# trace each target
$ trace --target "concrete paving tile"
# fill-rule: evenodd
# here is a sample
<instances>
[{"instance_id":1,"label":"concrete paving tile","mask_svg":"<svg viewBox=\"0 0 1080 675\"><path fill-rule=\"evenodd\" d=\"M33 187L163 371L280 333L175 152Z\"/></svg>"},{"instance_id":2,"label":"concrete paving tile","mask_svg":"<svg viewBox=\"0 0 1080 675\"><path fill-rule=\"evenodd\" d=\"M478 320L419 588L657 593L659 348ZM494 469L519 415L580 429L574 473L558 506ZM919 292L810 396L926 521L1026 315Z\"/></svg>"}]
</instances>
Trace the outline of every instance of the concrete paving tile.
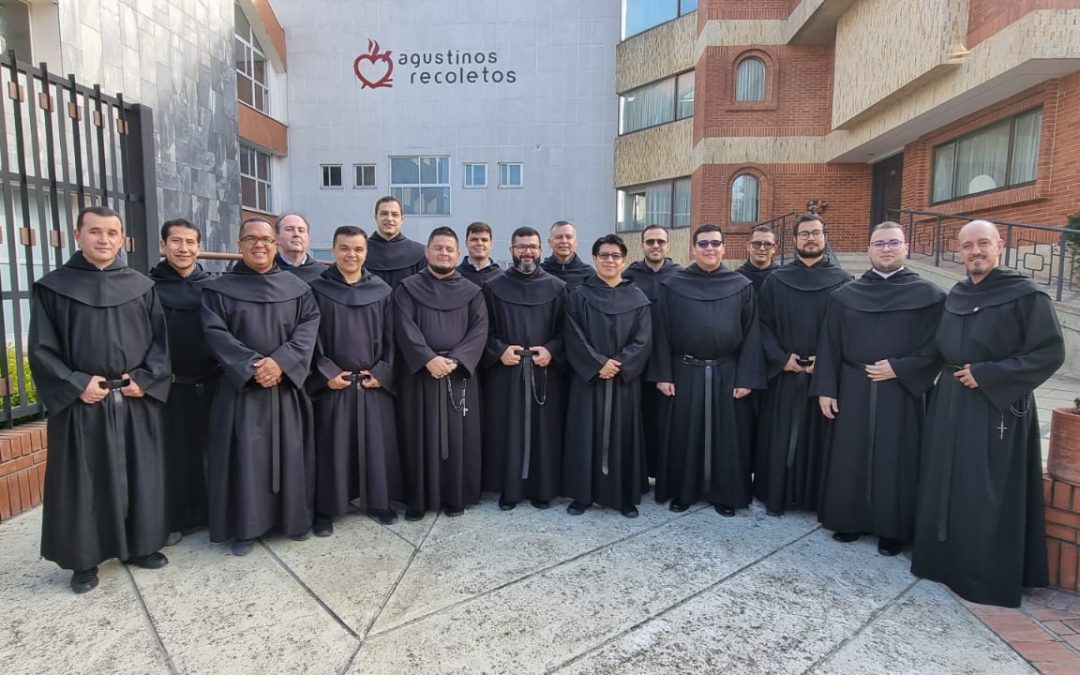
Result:
<instances>
[{"instance_id":1,"label":"concrete paving tile","mask_svg":"<svg viewBox=\"0 0 1080 675\"><path fill-rule=\"evenodd\" d=\"M440 518L421 548L373 628L376 633L384 631L618 540L688 515L671 513L666 507L651 502L640 507L641 517L629 520L614 512L591 509L581 516L574 517L554 507L543 512L523 503L511 511L500 511L493 499L476 507L459 519Z\"/></svg>"},{"instance_id":2,"label":"concrete paving tile","mask_svg":"<svg viewBox=\"0 0 1080 675\"><path fill-rule=\"evenodd\" d=\"M1006 674L1035 672L1018 654L997 638L961 605L941 585L921 580L895 604L877 617L857 635L812 671L816 675L845 675L852 673L890 672L895 673Z\"/></svg>"},{"instance_id":3,"label":"concrete paving tile","mask_svg":"<svg viewBox=\"0 0 1080 675\"><path fill-rule=\"evenodd\" d=\"M117 560L100 565L98 589L78 597L69 589L70 573L39 557L41 510L35 509L1 524L0 530L0 620L0 670L6 675L50 673L168 673L166 658L155 637L127 571Z\"/></svg>"},{"instance_id":4,"label":"concrete paving tile","mask_svg":"<svg viewBox=\"0 0 1080 675\"><path fill-rule=\"evenodd\" d=\"M504 672L523 673L542 672L599 645L649 617L689 597L817 527L811 517L769 518L751 511L730 519L720 519L711 511L702 510L424 618L370 638L359 651L351 672L362 673Z\"/></svg>"},{"instance_id":5,"label":"concrete paving tile","mask_svg":"<svg viewBox=\"0 0 1080 675\"><path fill-rule=\"evenodd\" d=\"M1033 618L1040 621L1053 621L1076 620L1080 620L1080 617L1070 612L1049 608L1036 607L1029 609L1025 608L1025 611Z\"/></svg>"},{"instance_id":6,"label":"concrete paving tile","mask_svg":"<svg viewBox=\"0 0 1080 675\"><path fill-rule=\"evenodd\" d=\"M334 671L344 667L359 641L331 616L271 555L262 545L257 545L246 558L229 555L228 546L210 544L205 531L188 536L167 551L172 564L158 571L133 570L133 574L165 648L181 673L227 672L238 673L297 672L308 670Z\"/></svg>"},{"instance_id":7,"label":"concrete paving tile","mask_svg":"<svg viewBox=\"0 0 1080 675\"><path fill-rule=\"evenodd\" d=\"M1065 644L1061 642L1019 642L1011 644L1013 648L1030 661L1035 662L1054 662L1073 663L1080 667L1080 656Z\"/></svg>"},{"instance_id":8,"label":"concrete paving tile","mask_svg":"<svg viewBox=\"0 0 1080 675\"><path fill-rule=\"evenodd\" d=\"M802 673L854 633L880 609L916 581L907 570L907 561L879 556L872 544L844 546L842 556L827 532L818 531L670 611L643 624L559 672L570 674L603 673L683 673L687 672ZM822 557L830 558L830 564L821 565Z\"/></svg>"},{"instance_id":9,"label":"concrete paving tile","mask_svg":"<svg viewBox=\"0 0 1080 675\"><path fill-rule=\"evenodd\" d=\"M366 516L348 515L336 520L334 536L325 538L315 537L301 543L282 537L267 542L269 547L293 573L347 625L359 636L365 633L404 571L415 549L408 543Z\"/></svg>"}]
</instances>

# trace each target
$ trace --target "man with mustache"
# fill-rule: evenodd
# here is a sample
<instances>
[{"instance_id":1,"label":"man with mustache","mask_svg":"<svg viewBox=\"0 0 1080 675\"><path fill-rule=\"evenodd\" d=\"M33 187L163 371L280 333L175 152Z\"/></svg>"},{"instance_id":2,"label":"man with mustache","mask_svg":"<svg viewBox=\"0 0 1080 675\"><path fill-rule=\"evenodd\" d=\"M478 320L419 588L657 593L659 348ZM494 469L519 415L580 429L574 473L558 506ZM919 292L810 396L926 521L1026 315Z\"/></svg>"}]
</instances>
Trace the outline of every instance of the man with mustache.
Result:
<instances>
[{"instance_id":1,"label":"man with mustache","mask_svg":"<svg viewBox=\"0 0 1080 675\"><path fill-rule=\"evenodd\" d=\"M834 291L828 303L810 392L817 397L822 414L834 422L825 454L819 519L838 542L853 542L863 533L879 536L878 553L888 556L897 555L913 536L914 506L925 405L924 394L928 392L938 371L932 343L946 295L939 288L904 266L908 250L903 229L898 223L887 221L872 229L868 251L871 267L861 278Z\"/></svg>"},{"instance_id":2,"label":"man with mustache","mask_svg":"<svg viewBox=\"0 0 1080 675\"><path fill-rule=\"evenodd\" d=\"M552 226L549 233L549 244L552 250L552 254L541 262L541 267L547 272L558 278L566 283L568 293L594 275L594 269L582 261L576 254L577 240L576 230L572 223L564 220L558 220Z\"/></svg>"},{"instance_id":3,"label":"man with mustache","mask_svg":"<svg viewBox=\"0 0 1080 675\"><path fill-rule=\"evenodd\" d=\"M830 293L840 286L851 281L851 276L826 256L827 226L817 213L808 213L797 219L792 233L796 243L796 256L793 261L771 273L764 283L758 298L762 335L769 385L763 399L756 439L754 488L755 496L764 503L769 515L779 515L789 508L817 509L825 426L825 420L815 400L809 399L809 381L813 373L821 322Z\"/></svg>"},{"instance_id":4,"label":"man with mustache","mask_svg":"<svg viewBox=\"0 0 1080 675\"><path fill-rule=\"evenodd\" d=\"M1048 569L1043 504L1040 430L1033 392L1063 364L1065 354L1061 329L1050 298L1025 276L998 265L1004 244L996 225L978 219L962 227L957 238L968 277L950 290L934 342L942 371L930 399L923 445L912 557L912 573L944 583L969 602L1019 607L1022 588L1048 585Z\"/></svg>"},{"instance_id":5,"label":"man with mustache","mask_svg":"<svg viewBox=\"0 0 1080 675\"><path fill-rule=\"evenodd\" d=\"M391 196L384 196L377 201L374 212L376 228L368 240L368 254L366 262L366 268L394 288L405 278L426 269L425 247L418 242L406 238L400 231L404 221L403 208L399 200Z\"/></svg>"},{"instance_id":6,"label":"man with mustache","mask_svg":"<svg viewBox=\"0 0 1080 675\"><path fill-rule=\"evenodd\" d=\"M513 266L483 286L488 311L489 331L483 364L485 395L485 426L483 476L484 490L500 492L499 505L504 510L512 509L523 499L529 498L534 507L544 509L560 492L564 403L563 396L563 370L554 366L563 360L563 329L566 293L564 283L540 268L541 242L539 233L531 227L520 227L513 234L510 250Z\"/></svg>"},{"instance_id":7,"label":"man with mustache","mask_svg":"<svg viewBox=\"0 0 1080 675\"><path fill-rule=\"evenodd\" d=\"M310 228L306 219L298 213L288 212L278 217L274 224L278 252L275 258L275 263L280 269L291 272L307 283L319 277L326 268L324 264L317 262L308 252L310 241Z\"/></svg>"},{"instance_id":8,"label":"man with mustache","mask_svg":"<svg viewBox=\"0 0 1080 675\"><path fill-rule=\"evenodd\" d=\"M465 506L478 502L481 489L481 421L478 413L480 393L475 374L487 341L488 317L481 289L460 275L455 268L460 255L457 234L449 227L437 227L431 232L426 250L427 269L403 279L393 293L395 334L402 361L399 379L399 418L407 520L420 520L428 510L442 509L448 517L463 515Z\"/></svg>"}]
</instances>

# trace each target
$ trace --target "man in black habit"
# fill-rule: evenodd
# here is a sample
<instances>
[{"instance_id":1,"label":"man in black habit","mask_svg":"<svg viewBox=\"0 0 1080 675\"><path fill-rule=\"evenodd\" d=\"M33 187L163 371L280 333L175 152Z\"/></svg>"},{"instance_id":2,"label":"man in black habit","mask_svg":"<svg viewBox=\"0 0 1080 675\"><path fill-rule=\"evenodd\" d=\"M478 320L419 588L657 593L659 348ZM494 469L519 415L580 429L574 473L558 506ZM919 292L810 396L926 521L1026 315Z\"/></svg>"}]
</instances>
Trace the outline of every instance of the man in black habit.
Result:
<instances>
[{"instance_id":1,"label":"man in black habit","mask_svg":"<svg viewBox=\"0 0 1080 675\"><path fill-rule=\"evenodd\" d=\"M769 385L763 397L755 444L754 475L754 493L771 515L778 515L791 507L812 510L817 509L825 426L825 422L816 400L809 398L809 388L822 320L830 292L851 280L851 276L826 256L826 225L819 215L810 212L798 218L793 231L796 253L793 261L771 273L763 284L758 300L763 346Z\"/></svg>"},{"instance_id":2,"label":"man in black habit","mask_svg":"<svg viewBox=\"0 0 1080 675\"><path fill-rule=\"evenodd\" d=\"M552 250L552 254L540 263L543 269L566 283L568 292L572 290L586 280L594 275L594 269L579 258L576 253L577 243L576 229L570 222L563 220L558 220L552 226L549 233L549 244Z\"/></svg>"},{"instance_id":3,"label":"man in black habit","mask_svg":"<svg viewBox=\"0 0 1080 675\"><path fill-rule=\"evenodd\" d=\"M1014 607L1020 606L1022 588L1048 585L1042 486L1040 431L1033 394L1064 362L1064 344L1058 320L1049 297L1021 274L998 266L1003 243L995 224L974 220L962 228L957 239L969 279L957 283L948 294L934 344L943 370L931 396L922 451L912 558L912 573L944 583L969 602Z\"/></svg>"},{"instance_id":4,"label":"man in black habit","mask_svg":"<svg viewBox=\"0 0 1080 675\"><path fill-rule=\"evenodd\" d=\"M747 249L748 258L736 271L745 276L752 282L755 291L760 291L762 285L769 274L778 269L778 265L773 262L776 246L776 233L769 225L758 225L751 229Z\"/></svg>"},{"instance_id":5,"label":"man in black habit","mask_svg":"<svg viewBox=\"0 0 1080 675\"><path fill-rule=\"evenodd\" d=\"M377 201L374 214L376 230L368 240L368 255L364 268L394 288L405 278L426 269L425 247L418 242L406 238L401 232L403 221L403 207L397 198L390 196L384 196Z\"/></svg>"},{"instance_id":6,"label":"man in black habit","mask_svg":"<svg viewBox=\"0 0 1080 675\"><path fill-rule=\"evenodd\" d=\"M75 593L85 593L98 586L97 564L114 557L147 569L161 568L169 562L158 550L165 542L168 531L165 519L165 468L162 443L161 409L170 389L170 371L165 317L150 280L117 260L125 237L120 216L111 209L94 205L79 212L74 237L79 249L64 266L45 275L33 285L29 334L29 360L39 396L47 409L49 442L43 504L41 556L73 572L70 584Z\"/></svg>"},{"instance_id":7,"label":"man in black habit","mask_svg":"<svg viewBox=\"0 0 1080 675\"><path fill-rule=\"evenodd\" d=\"M534 228L522 227L513 232L510 250L513 266L483 286L489 317L489 331L483 363L486 425L483 449L483 485L485 490L500 492L499 505L504 510L513 509L523 498L529 498L534 507L544 509L560 493L564 405L563 370L553 366L563 360L563 329L566 295L565 284L540 268L541 238Z\"/></svg>"},{"instance_id":8,"label":"man in black habit","mask_svg":"<svg viewBox=\"0 0 1080 675\"><path fill-rule=\"evenodd\" d=\"M466 229L466 242L467 254L457 269L460 274L470 281L479 286L483 286L487 281L499 275L501 271L500 266L489 257L492 247L492 229L490 225L481 221L476 221L469 224Z\"/></svg>"},{"instance_id":9,"label":"man in black habit","mask_svg":"<svg viewBox=\"0 0 1080 675\"><path fill-rule=\"evenodd\" d=\"M308 252L310 237L309 225L306 219L298 213L290 212L278 217L274 224L278 250L275 261L280 269L291 272L306 282L318 278L326 268L325 265L314 260Z\"/></svg>"},{"instance_id":10,"label":"man in black habit","mask_svg":"<svg viewBox=\"0 0 1080 675\"><path fill-rule=\"evenodd\" d=\"M654 312L656 341L648 370L658 392L672 400L657 470L656 501L671 499L670 510L681 513L704 496L721 516L730 516L751 502L752 449L746 427L750 421L747 399L753 389L765 389L766 383L754 291L749 280L722 265L724 252L723 235L719 226L706 224L694 231L693 264L666 277Z\"/></svg>"},{"instance_id":11,"label":"man in black habit","mask_svg":"<svg viewBox=\"0 0 1080 675\"><path fill-rule=\"evenodd\" d=\"M655 304L660 294L661 284L671 273L683 268L668 257L669 249L669 236L667 228L659 225L650 225L640 234L645 257L629 265L622 276L632 281L646 294L653 306L653 325L656 326ZM646 381L642 387L642 412L644 432L646 475L656 477L657 450L665 441L661 420L665 417L669 401L656 389L654 381L648 380L649 372L647 368L645 376Z\"/></svg>"},{"instance_id":12,"label":"man in black habit","mask_svg":"<svg viewBox=\"0 0 1080 675\"><path fill-rule=\"evenodd\" d=\"M480 392L474 375L485 348L488 330L488 316L480 288L460 275L454 268L460 255L456 233L449 227L437 227L430 234L426 251L427 269L403 280L393 292L395 333L403 363L399 367L399 423L408 520L419 520L427 510L442 508L447 516L463 515L465 506L478 502L481 489L481 421L477 412Z\"/></svg>"},{"instance_id":13,"label":"man in black habit","mask_svg":"<svg viewBox=\"0 0 1080 675\"><path fill-rule=\"evenodd\" d=\"M597 240L591 249L597 272L569 295L564 340L567 358L572 370L568 407L575 419L566 429L563 474L563 494L573 499L567 510L570 515L580 515L593 503L616 509L629 518L637 517L644 472L640 380L650 353L652 334L649 300L635 284L621 277L626 258L627 246L618 235L610 234Z\"/></svg>"},{"instance_id":14,"label":"man in black habit","mask_svg":"<svg viewBox=\"0 0 1080 675\"><path fill-rule=\"evenodd\" d=\"M166 468L166 498L170 545L179 542L182 532L207 526L206 460L207 428L211 405L220 379L221 369L208 346L201 323L201 296L203 284L214 277L197 261L201 240L201 231L186 219L173 219L163 224L159 249L164 258L150 273L166 317L171 357L172 383L168 399L163 408L162 426Z\"/></svg>"},{"instance_id":15,"label":"man in black habit","mask_svg":"<svg viewBox=\"0 0 1080 675\"><path fill-rule=\"evenodd\" d=\"M331 244L335 264L310 284L320 311L319 335L307 390L313 394L315 416L316 478L314 535L329 536L333 531L332 518L348 512L350 503L388 525L398 519L389 502L402 499L394 400L392 396L394 353L391 289L385 282L363 269L368 237L362 229L345 225L336 230Z\"/></svg>"},{"instance_id":16,"label":"man in black habit","mask_svg":"<svg viewBox=\"0 0 1080 675\"><path fill-rule=\"evenodd\" d=\"M886 221L872 229L868 251L872 267L861 278L834 291L828 303L810 391L818 400L823 416L834 421L824 457L819 519L838 542L853 542L864 532L879 536L878 551L885 556L896 555L913 536L914 503L925 408L924 396L932 385L939 369L931 347L946 295L935 285L904 267L908 248L900 224Z\"/></svg>"},{"instance_id":17,"label":"man in black habit","mask_svg":"<svg viewBox=\"0 0 1080 675\"><path fill-rule=\"evenodd\" d=\"M240 226L239 245L242 258L230 272L205 284L202 300L202 319L208 344L225 371L209 419L208 483L211 542L224 542L233 537L232 554L248 555L256 538L275 528L297 540L308 539L313 518L314 446L311 403L303 387L307 377L318 332L319 309L307 283L275 266L275 240L273 228L266 220L251 217Z\"/></svg>"}]
</instances>

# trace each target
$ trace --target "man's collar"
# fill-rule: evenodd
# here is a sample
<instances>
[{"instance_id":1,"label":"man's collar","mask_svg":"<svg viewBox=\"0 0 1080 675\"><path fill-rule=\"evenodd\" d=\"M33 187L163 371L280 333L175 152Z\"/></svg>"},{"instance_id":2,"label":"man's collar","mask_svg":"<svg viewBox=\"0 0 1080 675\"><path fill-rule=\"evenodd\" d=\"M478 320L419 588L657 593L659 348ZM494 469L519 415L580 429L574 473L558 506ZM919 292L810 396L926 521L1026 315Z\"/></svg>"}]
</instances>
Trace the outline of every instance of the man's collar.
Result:
<instances>
[{"instance_id":1,"label":"man's collar","mask_svg":"<svg viewBox=\"0 0 1080 675\"><path fill-rule=\"evenodd\" d=\"M903 266L891 272L883 272L875 268L872 268L874 272L883 278L887 279L906 268L904 268Z\"/></svg>"},{"instance_id":2,"label":"man's collar","mask_svg":"<svg viewBox=\"0 0 1080 675\"><path fill-rule=\"evenodd\" d=\"M489 267L493 264L491 258L489 257L485 265L481 266L476 265L473 260L470 256L466 256L465 262L476 271L480 271Z\"/></svg>"}]
</instances>

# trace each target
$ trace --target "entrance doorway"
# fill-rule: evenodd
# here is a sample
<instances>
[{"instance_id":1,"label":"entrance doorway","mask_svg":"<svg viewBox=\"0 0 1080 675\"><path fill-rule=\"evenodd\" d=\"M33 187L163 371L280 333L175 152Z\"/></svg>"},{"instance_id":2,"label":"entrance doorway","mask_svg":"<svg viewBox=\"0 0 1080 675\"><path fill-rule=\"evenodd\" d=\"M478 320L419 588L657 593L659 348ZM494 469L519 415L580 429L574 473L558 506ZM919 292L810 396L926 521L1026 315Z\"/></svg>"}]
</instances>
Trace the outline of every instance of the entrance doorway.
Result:
<instances>
[{"instance_id":1,"label":"entrance doorway","mask_svg":"<svg viewBox=\"0 0 1080 675\"><path fill-rule=\"evenodd\" d=\"M901 208L902 194L903 160L903 153L899 153L873 165L871 193L871 227L892 217L890 211Z\"/></svg>"}]
</instances>

